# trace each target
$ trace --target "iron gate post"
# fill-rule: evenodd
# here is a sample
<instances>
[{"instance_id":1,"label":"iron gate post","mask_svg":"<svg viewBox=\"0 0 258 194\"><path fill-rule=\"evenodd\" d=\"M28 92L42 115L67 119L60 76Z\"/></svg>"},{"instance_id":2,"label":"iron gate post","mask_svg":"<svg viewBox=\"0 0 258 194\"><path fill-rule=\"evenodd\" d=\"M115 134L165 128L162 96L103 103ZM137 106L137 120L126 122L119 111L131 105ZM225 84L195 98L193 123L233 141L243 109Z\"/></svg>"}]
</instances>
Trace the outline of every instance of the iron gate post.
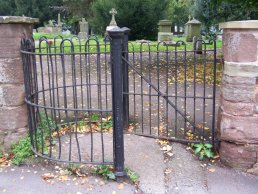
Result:
<instances>
[{"instance_id":1,"label":"iron gate post","mask_svg":"<svg viewBox=\"0 0 258 194\"><path fill-rule=\"evenodd\" d=\"M115 174L117 178L122 177L126 175L124 167L124 140L123 131L124 127L123 120L123 81L122 56L122 52L124 33L122 29L118 27L114 27L114 28L107 30L109 35L111 38L110 46L111 46L111 66L112 88L112 99L113 121L113 150L114 164Z\"/></svg>"},{"instance_id":2,"label":"iron gate post","mask_svg":"<svg viewBox=\"0 0 258 194\"><path fill-rule=\"evenodd\" d=\"M123 112L124 128L125 130L128 129L129 123L129 96L127 95L123 95ZM125 27L123 27L122 30L124 31L123 46L123 56L127 61L129 57L128 46L128 37L130 30L129 28ZM128 65L124 63L122 66L123 70L123 91L124 93L128 93L129 91L129 86L128 69Z\"/></svg>"}]
</instances>

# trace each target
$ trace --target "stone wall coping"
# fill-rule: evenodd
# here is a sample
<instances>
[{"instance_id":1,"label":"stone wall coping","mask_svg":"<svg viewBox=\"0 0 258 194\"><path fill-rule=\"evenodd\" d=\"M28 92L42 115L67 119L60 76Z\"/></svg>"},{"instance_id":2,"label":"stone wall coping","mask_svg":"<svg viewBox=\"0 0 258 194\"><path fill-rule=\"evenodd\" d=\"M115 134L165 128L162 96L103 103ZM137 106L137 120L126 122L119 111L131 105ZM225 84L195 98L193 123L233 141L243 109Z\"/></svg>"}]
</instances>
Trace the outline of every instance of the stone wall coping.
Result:
<instances>
[{"instance_id":1,"label":"stone wall coping","mask_svg":"<svg viewBox=\"0 0 258 194\"><path fill-rule=\"evenodd\" d=\"M245 20L241 21L233 21L221 23L219 24L219 28L222 29L258 29L258 20Z\"/></svg>"},{"instance_id":2,"label":"stone wall coping","mask_svg":"<svg viewBox=\"0 0 258 194\"><path fill-rule=\"evenodd\" d=\"M249 77L258 77L258 61L252 62L230 62L224 61L224 74L225 74L229 76Z\"/></svg>"},{"instance_id":3,"label":"stone wall coping","mask_svg":"<svg viewBox=\"0 0 258 194\"><path fill-rule=\"evenodd\" d=\"M8 24L8 23L12 24L16 23L17 25L17 23L20 24L18 23L31 24L38 23L39 21L39 19L38 18L34 18L19 16L0 16L0 24Z\"/></svg>"}]
</instances>

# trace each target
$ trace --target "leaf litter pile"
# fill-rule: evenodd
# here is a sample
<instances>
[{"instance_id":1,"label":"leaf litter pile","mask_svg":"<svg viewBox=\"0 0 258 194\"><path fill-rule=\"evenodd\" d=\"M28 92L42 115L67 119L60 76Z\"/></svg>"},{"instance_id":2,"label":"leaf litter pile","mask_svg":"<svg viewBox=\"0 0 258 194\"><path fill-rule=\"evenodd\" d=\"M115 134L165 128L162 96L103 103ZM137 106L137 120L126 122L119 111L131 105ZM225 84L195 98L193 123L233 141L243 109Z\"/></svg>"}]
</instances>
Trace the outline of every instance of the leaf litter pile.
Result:
<instances>
[{"instance_id":1,"label":"leaf litter pile","mask_svg":"<svg viewBox=\"0 0 258 194\"><path fill-rule=\"evenodd\" d=\"M79 122L68 125L63 125L58 131L54 131L52 134L53 138L54 137L65 135L69 133L88 133L93 132L91 133L98 132L112 132L113 129L112 118L111 116L107 116L106 118L100 118L98 114L94 114L89 118L87 117L80 121Z\"/></svg>"}]
</instances>

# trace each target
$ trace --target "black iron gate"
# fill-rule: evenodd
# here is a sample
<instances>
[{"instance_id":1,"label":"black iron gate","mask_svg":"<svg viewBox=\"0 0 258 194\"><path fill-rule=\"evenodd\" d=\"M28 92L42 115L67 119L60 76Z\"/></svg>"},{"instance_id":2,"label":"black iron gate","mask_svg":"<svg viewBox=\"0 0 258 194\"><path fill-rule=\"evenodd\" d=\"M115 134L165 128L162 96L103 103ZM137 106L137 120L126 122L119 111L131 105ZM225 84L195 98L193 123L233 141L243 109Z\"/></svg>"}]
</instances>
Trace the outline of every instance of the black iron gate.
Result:
<instances>
[{"instance_id":1,"label":"black iron gate","mask_svg":"<svg viewBox=\"0 0 258 194\"><path fill-rule=\"evenodd\" d=\"M216 69L217 62L216 55L216 38L206 42L200 39L194 45L195 49L197 44L202 45L201 50L187 48L187 44L182 41L170 44L160 43L157 46L147 42L140 43L137 47L129 44L129 51L123 59L124 64L128 69L128 74L129 80L125 88L124 93L129 104L129 117L130 123L129 130L133 130L135 134L157 138L162 138L174 141L187 143L196 142L209 142L213 144L215 143L216 126ZM139 51L134 50L139 49Z\"/></svg>"},{"instance_id":2,"label":"black iron gate","mask_svg":"<svg viewBox=\"0 0 258 194\"><path fill-rule=\"evenodd\" d=\"M68 39L64 39L60 36L53 39L42 38L37 42L27 39L22 40L22 54L26 95L25 100L28 107L29 130L33 152L40 156L52 160L76 163L107 164L114 164L117 176L124 176L124 148L123 135L124 131L155 138L164 138L169 140L187 143L196 142L210 142L214 144L216 131L216 108L215 104L216 96L216 39L207 42L200 40L194 44L204 45L202 50L192 49L185 43L181 41L169 44L163 43L154 44L147 42L143 42L135 44L128 43L129 28L115 28L108 32L110 37L106 37L102 44L95 35L86 40L75 37Z\"/></svg>"}]
</instances>

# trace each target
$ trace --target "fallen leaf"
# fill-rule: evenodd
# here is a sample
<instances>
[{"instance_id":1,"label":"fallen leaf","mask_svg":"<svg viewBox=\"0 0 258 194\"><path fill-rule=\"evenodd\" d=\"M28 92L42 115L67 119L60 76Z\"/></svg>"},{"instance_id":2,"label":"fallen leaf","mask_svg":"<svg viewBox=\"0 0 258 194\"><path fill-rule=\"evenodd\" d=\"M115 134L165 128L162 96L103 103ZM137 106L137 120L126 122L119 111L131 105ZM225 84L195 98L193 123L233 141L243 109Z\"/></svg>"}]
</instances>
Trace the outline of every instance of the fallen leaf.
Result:
<instances>
[{"instance_id":1,"label":"fallen leaf","mask_svg":"<svg viewBox=\"0 0 258 194\"><path fill-rule=\"evenodd\" d=\"M104 181L100 181L99 184L100 185L104 185L106 183Z\"/></svg>"},{"instance_id":2,"label":"fallen leaf","mask_svg":"<svg viewBox=\"0 0 258 194\"><path fill-rule=\"evenodd\" d=\"M172 146L168 145L167 145L163 147L162 146L162 150L168 152L172 150Z\"/></svg>"},{"instance_id":3,"label":"fallen leaf","mask_svg":"<svg viewBox=\"0 0 258 194\"><path fill-rule=\"evenodd\" d=\"M206 131L210 129L208 127L204 127L204 131L205 129Z\"/></svg>"},{"instance_id":4,"label":"fallen leaf","mask_svg":"<svg viewBox=\"0 0 258 194\"><path fill-rule=\"evenodd\" d=\"M174 155L173 153L169 152L166 154L171 157Z\"/></svg>"},{"instance_id":5,"label":"fallen leaf","mask_svg":"<svg viewBox=\"0 0 258 194\"><path fill-rule=\"evenodd\" d=\"M40 176L44 179L43 180L47 181L47 180L55 178L53 177L55 176L51 173L46 173Z\"/></svg>"},{"instance_id":6,"label":"fallen leaf","mask_svg":"<svg viewBox=\"0 0 258 194\"><path fill-rule=\"evenodd\" d=\"M216 171L214 168L212 168L208 170L210 171L208 172L212 172L212 173Z\"/></svg>"},{"instance_id":7,"label":"fallen leaf","mask_svg":"<svg viewBox=\"0 0 258 194\"><path fill-rule=\"evenodd\" d=\"M122 183L118 185L118 189L120 190L124 189L124 184Z\"/></svg>"},{"instance_id":8,"label":"fallen leaf","mask_svg":"<svg viewBox=\"0 0 258 194\"><path fill-rule=\"evenodd\" d=\"M63 182L64 181L70 180L69 179L68 175L61 175L61 177L60 175L58 179Z\"/></svg>"},{"instance_id":9,"label":"fallen leaf","mask_svg":"<svg viewBox=\"0 0 258 194\"><path fill-rule=\"evenodd\" d=\"M92 184L91 186L90 184L87 189L87 190L91 191L93 188Z\"/></svg>"},{"instance_id":10,"label":"fallen leaf","mask_svg":"<svg viewBox=\"0 0 258 194\"><path fill-rule=\"evenodd\" d=\"M166 169L164 173L167 174L171 173L173 171L170 169Z\"/></svg>"}]
</instances>

